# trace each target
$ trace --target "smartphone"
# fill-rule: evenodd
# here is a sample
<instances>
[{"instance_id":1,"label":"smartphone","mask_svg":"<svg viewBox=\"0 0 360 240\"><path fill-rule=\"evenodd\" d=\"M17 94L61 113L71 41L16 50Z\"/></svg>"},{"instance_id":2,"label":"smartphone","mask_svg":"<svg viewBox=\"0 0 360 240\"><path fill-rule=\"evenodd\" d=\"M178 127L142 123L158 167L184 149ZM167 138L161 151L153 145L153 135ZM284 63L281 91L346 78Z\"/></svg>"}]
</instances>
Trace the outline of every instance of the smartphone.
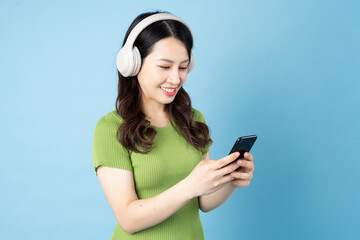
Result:
<instances>
[{"instance_id":1,"label":"smartphone","mask_svg":"<svg viewBox=\"0 0 360 240\"><path fill-rule=\"evenodd\" d=\"M244 157L244 153L246 152L250 152L250 150L255 142L257 138L257 136L255 135L251 135L247 136L243 136L238 138L235 142L229 154L230 154L237 151L241 153L240 154L238 158L235 161Z\"/></svg>"}]
</instances>

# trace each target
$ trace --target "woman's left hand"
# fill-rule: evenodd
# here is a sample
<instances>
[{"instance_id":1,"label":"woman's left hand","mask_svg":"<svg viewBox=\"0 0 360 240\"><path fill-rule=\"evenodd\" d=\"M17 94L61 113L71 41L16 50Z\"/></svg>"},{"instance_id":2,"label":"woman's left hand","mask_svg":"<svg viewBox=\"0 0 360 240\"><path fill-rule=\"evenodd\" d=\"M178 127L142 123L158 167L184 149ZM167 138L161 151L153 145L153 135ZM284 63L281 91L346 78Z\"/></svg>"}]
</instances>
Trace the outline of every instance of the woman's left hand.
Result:
<instances>
[{"instance_id":1,"label":"woman's left hand","mask_svg":"<svg viewBox=\"0 0 360 240\"><path fill-rule=\"evenodd\" d=\"M244 154L244 158L237 160L237 163L240 167L236 170L230 174L235 178L230 182L234 187L238 188L241 187L245 187L249 185L252 178L254 169L255 169L253 161L253 156L249 152L245 152ZM240 163L238 162L241 161Z\"/></svg>"}]
</instances>

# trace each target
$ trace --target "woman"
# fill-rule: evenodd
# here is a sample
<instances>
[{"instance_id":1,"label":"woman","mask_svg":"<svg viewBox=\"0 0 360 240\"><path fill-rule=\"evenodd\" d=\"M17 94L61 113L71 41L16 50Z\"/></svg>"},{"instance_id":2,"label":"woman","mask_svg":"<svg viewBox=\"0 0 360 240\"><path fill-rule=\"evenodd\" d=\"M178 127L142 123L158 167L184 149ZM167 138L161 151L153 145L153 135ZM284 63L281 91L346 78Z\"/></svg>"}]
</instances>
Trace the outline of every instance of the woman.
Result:
<instances>
[{"instance_id":1,"label":"woman","mask_svg":"<svg viewBox=\"0 0 360 240\"><path fill-rule=\"evenodd\" d=\"M98 120L94 131L92 151L94 168L108 203L117 221L111 239L203 239L204 235L199 215L199 208L205 213L221 205L237 188L248 186L254 169L253 156L247 152L243 161L234 161L238 156L238 151L218 160L210 160L208 149L212 143L204 117L200 111L191 107L190 98L182 86L194 62L191 52L193 41L191 31L183 21L171 14L157 11L140 14L133 22L129 28L124 39L123 48L119 51L117 62L119 82L116 108Z\"/></svg>"}]
</instances>

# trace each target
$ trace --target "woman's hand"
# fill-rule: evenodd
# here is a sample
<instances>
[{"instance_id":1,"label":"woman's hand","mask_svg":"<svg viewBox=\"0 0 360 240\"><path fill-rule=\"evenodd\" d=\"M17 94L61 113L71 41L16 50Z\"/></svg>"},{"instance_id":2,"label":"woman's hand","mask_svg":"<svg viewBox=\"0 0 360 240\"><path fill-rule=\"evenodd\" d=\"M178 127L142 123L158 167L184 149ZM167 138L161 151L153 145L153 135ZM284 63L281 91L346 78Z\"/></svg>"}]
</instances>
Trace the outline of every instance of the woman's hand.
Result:
<instances>
[{"instance_id":1,"label":"woman's hand","mask_svg":"<svg viewBox=\"0 0 360 240\"><path fill-rule=\"evenodd\" d=\"M201 160L198 164L188 176L184 180L186 184L187 189L190 191L192 196L195 197L212 193L218 190L231 181L235 178L229 174L233 172L240 166L234 160L239 156L239 152L235 152L230 154L225 157L218 160Z\"/></svg>"},{"instance_id":2,"label":"woman's hand","mask_svg":"<svg viewBox=\"0 0 360 240\"><path fill-rule=\"evenodd\" d=\"M231 181L232 185L237 188L241 187L245 187L249 185L252 178L254 169L255 169L253 161L253 156L249 152L245 152L244 157L245 158L240 159L236 162L240 167L235 171L230 174L230 175L234 177L235 179Z\"/></svg>"}]
</instances>

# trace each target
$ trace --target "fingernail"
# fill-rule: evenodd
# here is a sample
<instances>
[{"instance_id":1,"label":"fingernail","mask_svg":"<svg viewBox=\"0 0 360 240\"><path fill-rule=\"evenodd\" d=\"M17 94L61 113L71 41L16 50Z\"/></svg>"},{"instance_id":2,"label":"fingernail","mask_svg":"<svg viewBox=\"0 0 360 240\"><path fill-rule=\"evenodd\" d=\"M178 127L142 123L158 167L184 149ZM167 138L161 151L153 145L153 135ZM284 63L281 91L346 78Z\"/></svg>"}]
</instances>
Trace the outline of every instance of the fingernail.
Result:
<instances>
[{"instance_id":1,"label":"fingernail","mask_svg":"<svg viewBox=\"0 0 360 240\"><path fill-rule=\"evenodd\" d=\"M237 163L239 165L241 165L242 161L240 160L238 160Z\"/></svg>"},{"instance_id":2,"label":"fingernail","mask_svg":"<svg viewBox=\"0 0 360 240\"><path fill-rule=\"evenodd\" d=\"M237 173L233 172L232 171L231 176L235 177L237 175L235 174Z\"/></svg>"},{"instance_id":3,"label":"fingernail","mask_svg":"<svg viewBox=\"0 0 360 240\"><path fill-rule=\"evenodd\" d=\"M236 152L235 155L237 157L241 154L238 152Z\"/></svg>"}]
</instances>

